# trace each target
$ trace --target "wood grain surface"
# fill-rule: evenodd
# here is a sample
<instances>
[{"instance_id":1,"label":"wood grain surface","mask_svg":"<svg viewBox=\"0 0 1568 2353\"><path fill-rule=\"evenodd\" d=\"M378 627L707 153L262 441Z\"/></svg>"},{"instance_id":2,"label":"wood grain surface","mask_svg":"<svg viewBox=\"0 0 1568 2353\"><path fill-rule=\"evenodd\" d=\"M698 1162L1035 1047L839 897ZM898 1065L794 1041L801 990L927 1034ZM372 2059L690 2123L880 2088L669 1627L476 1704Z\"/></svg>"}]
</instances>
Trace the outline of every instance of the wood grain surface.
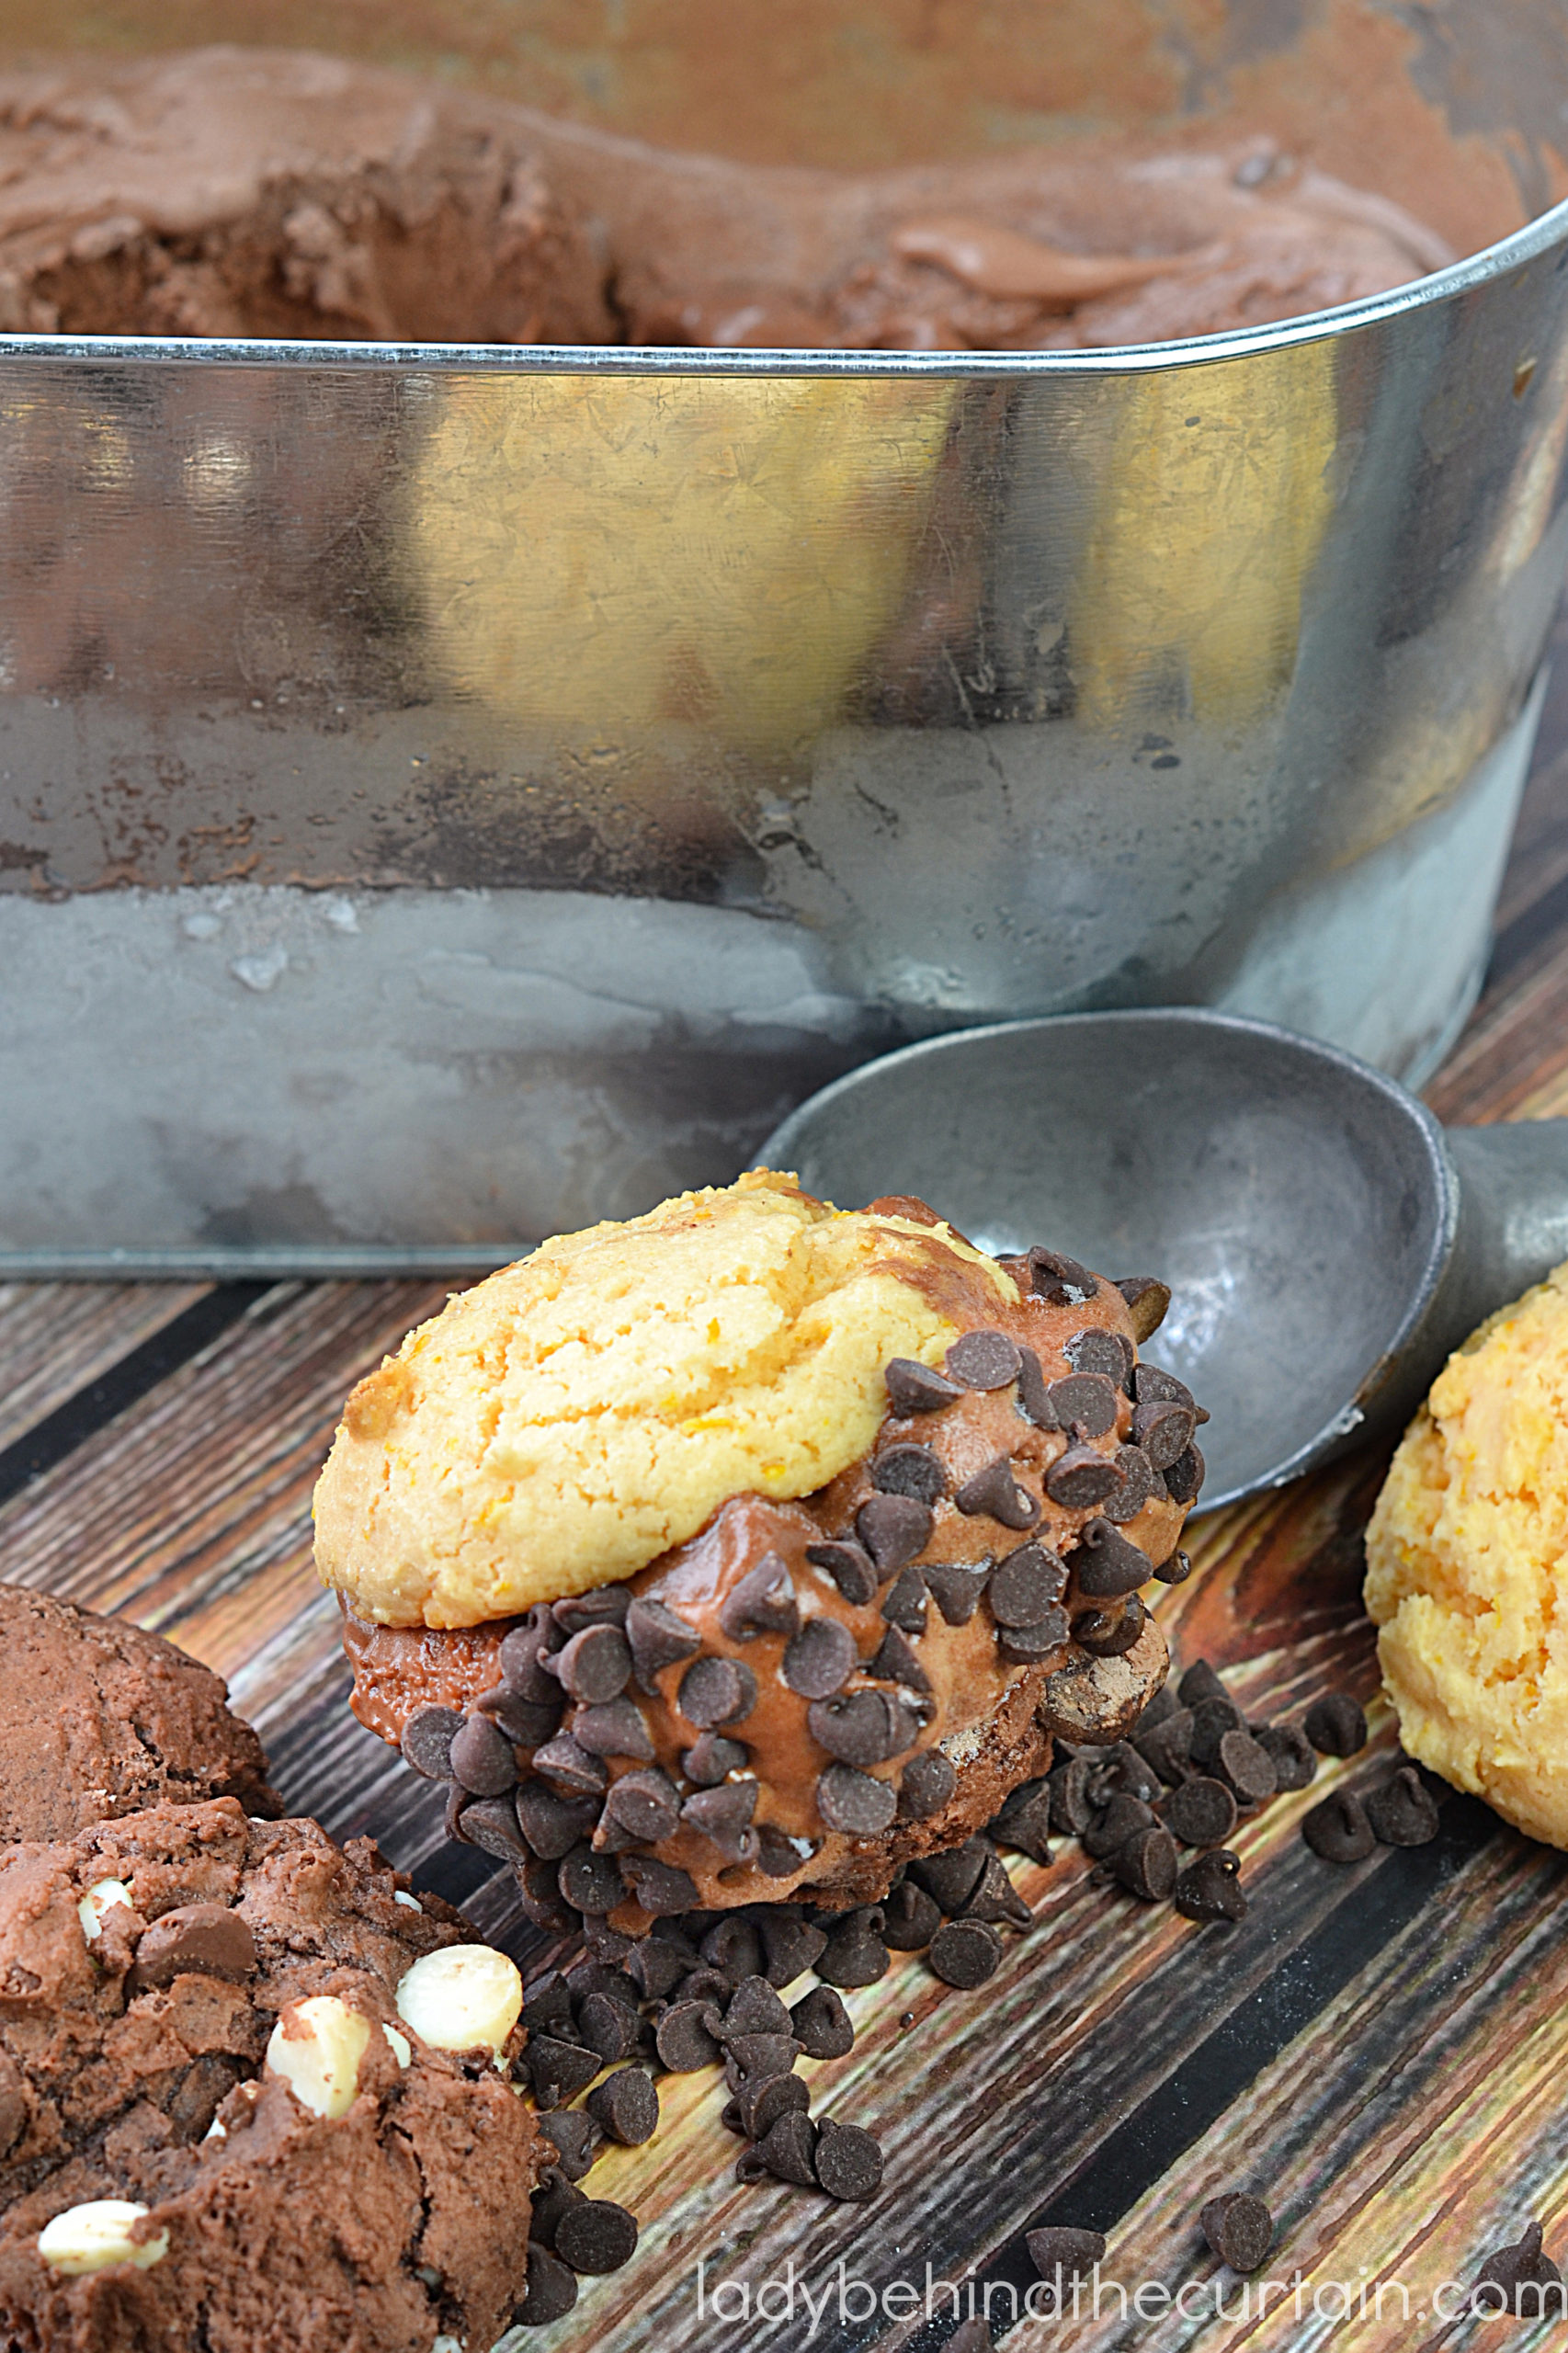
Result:
<instances>
[{"instance_id":1,"label":"wood grain surface","mask_svg":"<svg viewBox=\"0 0 1568 2353\"><path fill-rule=\"evenodd\" d=\"M1299 1818L1333 1784L1371 1781L1395 1744L1359 1596L1363 1530L1383 1460L1365 1457L1197 1525L1194 1579L1156 1604L1177 1660L1209 1657L1252 1719L1290 1716L1326 1687L1352 1687L1369 1705L1374 1747L1270 1806L1236 1838L1253 1908L1244 1924L1198 1927L1098 1884L1073 1841L1049 1868L1013 1862L1036 1922L977 1995L944 1990L916 1955L847 1999L858 2039L844 2061L804 2063L813 2107L875 2130L888 2154L884 2191L868 2209L780 2187L737 2188L717 2074L664 2078L658 2136L602 2158L588 2186L633 2207L643 2234L631 2265L585 2288L574 2313L531 2341L562 2353L894 2347L933 2353L955 2325L939 2283L989 2302L994 2333L1017 2347L1380 2350L1568 2344L1568 2324L1444 2324L1431 2299L1535 2215L1568 2258L1568 1859L1516 1836L1473 1801L1449 1797L1436 1843L1335 1870L1304 1847ZM332 1605L309 1565L309 1492L348 1386L443 1298L439 1284L0 1288L0 1574L155 1626L220 1670L267 1743L284 1795L339 1836L362 1830L533 1970L549 1951L488 1858L443 1842L438 1796L349 1717ZM1506 881L1486 993L1428 1097L1450 1122L1568 1113L1568 632L1560 628L1558 674ZM1098 2316L1009 2319L1033 2279L1021 2234L1042 2221L1093 2226L1109 2237ZM1267 2197L1278 2226L1266 2298L1215 2265L1196 2225L1206 2198L1244 2185Z\"/></svg>"}]
</instances>

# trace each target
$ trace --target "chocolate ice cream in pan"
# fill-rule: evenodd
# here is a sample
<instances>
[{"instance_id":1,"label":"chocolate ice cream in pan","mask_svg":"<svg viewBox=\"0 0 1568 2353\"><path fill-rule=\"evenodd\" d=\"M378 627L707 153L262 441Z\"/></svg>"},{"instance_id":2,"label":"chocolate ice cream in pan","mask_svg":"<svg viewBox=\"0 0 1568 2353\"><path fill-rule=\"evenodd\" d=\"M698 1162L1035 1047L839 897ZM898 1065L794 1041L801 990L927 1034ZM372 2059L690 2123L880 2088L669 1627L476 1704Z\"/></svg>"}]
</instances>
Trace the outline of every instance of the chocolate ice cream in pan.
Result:
<instances>
[{"instance_id":1,"label":"chocolate ice cream in pan","mask_svg":"<svg viewBox=\"0 0 1568 2353\"><path fill-rule=\"evenodd\" d=\"M1200 1410L1179 1381L1139 1359L1168 1296L1157 1280L1102 1278L1050 1248L990 1259L918 1200L893 1197L846 1212L805 1196L790 1176L756 1169L731 1187L682 1195L641 1218L559 1238L452 1301L353 1392L315 1496L317 1565L341 1597L357 1713L423 1774L447 1782L449 1829L513 1864L537 1918L578 1913L635 1936L655 1916L784 1899L837 1907L877 1900L903 1861L957 1845L995 1816L1009 1790L1048 1768L1053 1739L1109 1743L1122 1734L1165 1677L1167 1653L1140 1588L1185 1573L1179 1535L1201 1481Z\"/></svg>"}]
</instances>

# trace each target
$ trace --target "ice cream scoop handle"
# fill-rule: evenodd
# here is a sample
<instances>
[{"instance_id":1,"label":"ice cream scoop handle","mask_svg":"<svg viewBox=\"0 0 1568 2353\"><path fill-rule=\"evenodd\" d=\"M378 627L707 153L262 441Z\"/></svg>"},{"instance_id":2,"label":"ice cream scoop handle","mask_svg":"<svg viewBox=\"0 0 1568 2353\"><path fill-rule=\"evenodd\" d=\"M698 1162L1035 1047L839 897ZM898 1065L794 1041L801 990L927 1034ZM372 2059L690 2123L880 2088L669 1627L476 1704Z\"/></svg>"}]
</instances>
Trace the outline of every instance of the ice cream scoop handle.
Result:
<instances>
[{"instance_id":1,"label":"ice cream scoop handle","mask_svg":"<svg viewBox=\"0 0 1568 2353\"><path fill-rule=\"evenodd\" d=\"M1437 1302L1445 1352L1459 1345L1474 1326L1568 1258L1568 1118L1447 1130L1446 1142L1460 1178L1460 1215L1456 1249Z\"/></svg>"}]
</instances>

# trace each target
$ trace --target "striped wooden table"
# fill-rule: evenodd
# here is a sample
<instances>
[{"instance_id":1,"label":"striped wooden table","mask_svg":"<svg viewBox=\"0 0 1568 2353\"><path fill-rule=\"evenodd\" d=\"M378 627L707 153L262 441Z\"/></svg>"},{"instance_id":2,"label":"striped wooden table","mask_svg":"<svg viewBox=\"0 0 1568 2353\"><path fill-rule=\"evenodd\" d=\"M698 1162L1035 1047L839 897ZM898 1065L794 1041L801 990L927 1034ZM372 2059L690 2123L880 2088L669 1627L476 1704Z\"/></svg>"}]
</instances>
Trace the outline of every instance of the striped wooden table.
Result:
<instances>
[{"instance_id":1,"label":"striped wooden table","mask_svg":"<svg viewBox=\"0 0 1568 2353\"><path fill-rule=\"evenodd\" d=\"M979 1995L944 1991L916 1956L849 2000L858 2036L849 2058L806 2065L814 2105L876 2130L888 2152L885 2190L869 2211L776 2186L738 2189L715 2075L665 2078L662 2130L647 2148L607 2154L590 2186L633 2206L644 2234L631 2266L585 2288L574 2313L538 2341L566 2349L937 2347L952 2330L950 2284L990 2302L998 2337L1032 2279L1021 2234L1042 2220L1096 2227L1110 2238L1098 2317L1022 2319L1011 2343L1098 2347L1396 2348L1502 2342L1495 2327L1437 2318L1433 2294L1535 2214L1561 2256L1568 2246L1568 1859L1526 1842L1469 1799L1446 1802L1437 1842L1337 1870L1305 1849L1299 1817L1336 1779L1368 1780L1378 1760L1363 1756L1271 1807L1238 1838L1252 1909L1244 1924L1199 1927L1096 1885L1070 1841L1050 1869L1014 1864L1037 1921ZM442 1843L438 1797L348 1716L333 1606L312 1581L308 1495L347 1387L444 1295L438 1284L291 1284L0 1289L0 1574L155 1626L220 1670L265 1739L287 1800L341 1835L362 1831L532 1969L547 1951L486 1857ZM1365 1458L1199 1525L1194 1580L1157 1604L1177 1658L1213 1660L1251 1717L1283 1715L1330 1685L1350 1685L1369 1703L1379 1749L1394 1745L1359 1598L1361 1536L1382 1462ZM1451 1121L1568 1113L1568 631L1559 631L1559 676L1508 874L1487 993L1429 1097ZM1278 2227L1266 2310L1206 2253L1196 2219L1207 2197L1244 2184L1267 2196ZM1568 2343L1568 2325L1513 2329L1510 2347Z\"/></svg>"}]
</instances>

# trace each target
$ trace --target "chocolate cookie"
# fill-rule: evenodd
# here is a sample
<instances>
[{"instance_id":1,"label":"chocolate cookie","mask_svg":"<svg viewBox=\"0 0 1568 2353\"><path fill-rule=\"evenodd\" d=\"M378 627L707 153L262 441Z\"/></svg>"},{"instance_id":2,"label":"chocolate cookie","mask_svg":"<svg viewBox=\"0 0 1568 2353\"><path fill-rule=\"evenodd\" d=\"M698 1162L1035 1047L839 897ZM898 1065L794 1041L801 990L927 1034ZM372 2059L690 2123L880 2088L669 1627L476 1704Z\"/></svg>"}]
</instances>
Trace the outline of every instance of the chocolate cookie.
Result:
<instances>
[{"instance_id":1,"label":"chocolate cookie","mask_svg":"<svg viewBox=\"0 0 1568 2353\"><path fill-rule=\"evenodd\" d=\"M541 2162L534 2119L511 2085L522 1984L506 1957L468 1941L460 1917L432 1897L414 1899L364 1839L339 1849L314 1823L251 1821L232 1798L153 1808L57 1844L15 1847L0 1865L0 2344L35 2353L81 2353L108 2345L250 2349L337 2344L360 2353L496 2340L526 2290L529 2195Z\"/></svg>"},{"instance_id":2,"label":"chocolate cookie","mask_svg":"<svg viewBox=\"0 0 1568 2353\"><path fill-rule=\"evenodd\" d=\"M0 1841L67 1839L94 1823L160 1804L193 1803L229 1794L250 1814L275 1817L283 1808L267 1782L267 1761L257 1735L228 1710L226 1686L210 1670L156 1634L19 1586L0 1584Z\"/></svg>"}]
</instances>

